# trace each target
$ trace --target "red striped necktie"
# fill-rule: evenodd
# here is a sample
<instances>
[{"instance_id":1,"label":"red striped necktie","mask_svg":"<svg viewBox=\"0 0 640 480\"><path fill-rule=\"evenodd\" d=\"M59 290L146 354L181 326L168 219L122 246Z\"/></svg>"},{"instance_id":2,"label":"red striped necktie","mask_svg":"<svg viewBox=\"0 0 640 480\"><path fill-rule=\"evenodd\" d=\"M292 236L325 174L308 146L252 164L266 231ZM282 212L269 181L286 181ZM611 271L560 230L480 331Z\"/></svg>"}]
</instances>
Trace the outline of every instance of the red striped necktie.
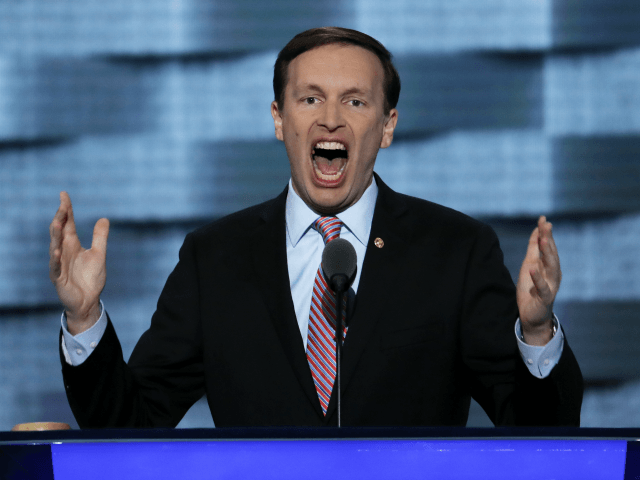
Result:
<instances>
[{"instance_id":1,"label":"red striped necktie","mask_svg":"<svg viewBox=\"0 0 640 480\"><path fill-rule=\"evenodd\" d=\"M315 278L311 302L308 328L307 357L323 412L326 415L336 374L336 348L335 337L336 321L335 298L334 292L329 288L325 280L320 265ZM322 235L325 244L339 237L342 223L337 217L320 217L311 226ZM346 336L347 329L345 326L344 335Z\"/></svg>"}]
</instances>

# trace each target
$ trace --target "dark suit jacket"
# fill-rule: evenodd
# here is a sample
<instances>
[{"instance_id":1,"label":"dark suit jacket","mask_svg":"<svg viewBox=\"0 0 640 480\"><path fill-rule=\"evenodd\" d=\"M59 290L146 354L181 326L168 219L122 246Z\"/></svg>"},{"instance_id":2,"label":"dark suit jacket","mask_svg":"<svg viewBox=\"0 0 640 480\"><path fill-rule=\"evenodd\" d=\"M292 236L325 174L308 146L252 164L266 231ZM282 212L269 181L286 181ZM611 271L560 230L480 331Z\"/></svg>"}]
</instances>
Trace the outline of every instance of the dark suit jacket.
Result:
<instances>
[{"instance_id":1,"label":"dark suit jacket","mask_svg":"<svg viewBox=\"0 0 640 480\"><path fill-rule=\"evenodd\" d=\"M342 420L344 425L406 426L466 424L471 395L477 400L496 425L579 425L583 381L576 361L567 343L559 363L544 381L530 375L519 355L514 332L517 309L514 286L505 266L495 233L487 226L451 209L393 192L376 176L379 192L353 315L343 349L342 384ZM325 418L322 414L295 317L288 276L285 235L285 191L275 199L221 219L188 235L180 252L180 260L164 287L149 330L144 333L126 365L111 322L100 344L83 364L74 368L63 362L63 375L70 404L80 427L175 426L193 403L206 393L216 426L302 425L309 426L336 425L335 389ZM378 236L385 242L382 249L373 244Z\"/></svg>"}]
</instances>

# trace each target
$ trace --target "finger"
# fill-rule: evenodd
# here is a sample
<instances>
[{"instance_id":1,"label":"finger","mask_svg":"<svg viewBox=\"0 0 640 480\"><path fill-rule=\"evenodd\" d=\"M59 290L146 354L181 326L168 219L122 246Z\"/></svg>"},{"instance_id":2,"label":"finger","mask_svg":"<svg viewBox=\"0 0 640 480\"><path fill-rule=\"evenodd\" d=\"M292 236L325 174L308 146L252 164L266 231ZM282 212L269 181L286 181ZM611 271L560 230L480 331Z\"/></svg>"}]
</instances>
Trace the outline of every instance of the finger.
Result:
<instances>
[{"instance_id":1,"label":"finger","mask_svg":"<svg viewBox=\"0 0 640 480\"><path fill-rule=\"evenodd\" d=\"M552 224L545 219L547 217L541 216L538 222L538 226L540 234L540 241L545 240L551 247L553 250L555 247L555 243L551 244L552 239L553 241L552 230Z\"/></svg>"},{"instance_id":2,"label":"finger","mask_svg":"<svg viewBox=\"0 0 640 480\"><path fill-rule=\"evenodd\" d=\"M56 225L63 226L67 216L67 204L63 200L62 193L61 191L60 196L60 203L59 207L54 216L50 225L50 236L53 236L54 232L54 226Z\"/></svg>"},{"instance_id":3,"label":"finger","mask_svg":"<svg viewBox=\"0 0 640 480\"><path fill-rule=\"evenodd\" d=\"M545 257L549 258L555 256L555 252L551 245L551 239L552 239L549 228L549 224L542 226L541 234L539 240L539 247L543 261Z\"/></svg>"},{"instance_id":4,"label":"finger","mask_svg":"<svg viewBox=\"0 0 640 480\"><path fill-rule=\"evenodd\" d=\"M53 251L50 255L49 270L50 276L50 280L55 284L61 273L61 251L58 249Z\"/></svg>"},{"instance_id":5,"label":"finger","mask_svg":"<svg viewBox=\"0 0 640 480\"><path fill-rule=\"evenodd\" d=\"M544 304L548 306L552 304L554 299L554 295L546 280L543 277L538 270L534 270L530 270L530 275L534 285L536 292L538 296Z\"/></svg>"},{"instance_id":6,"label":"finger","mask_svg":"<svg viewBox=\"0 0 640 480\"><path fill-rule=\"evenodd\" d=\"M553 226L549 221L549 226L548 241L552 252L553 252L556 256L558 252L554 237L553 236Z\"/></svg>"},{"instance_id":7,"label":"finger","mask_svg":"<svg viewBox=\"0 0 640 480\"><path fill-rule=\"evenodd\" d=\"M557 249L552 233L553 225L543 217L540 217L542 221L540 227L541 231L540 246L542 264L544 265L547 276L555 285L559 285L562 276L559 257Z\"/></svg>"},{"instance_id":8,"label":"finger","mask_svg":"<svg viewBox=\"0 0 640 480\"><path fill-rule=\"evenodd\" d=\"M51 238L49 248L49 254L51 258L57 250L59 253L61 242L61 229L59 225L53 225L50 227L51 233Z\"/></svg>"},{"instance_id":9,"label":"finger","mask_svg":"<svg viewBox=\"0 0 640 480\"><path fill-rule=\"evenodd\" d=\"M62 251L66 233L75 234L75 222L74 224L71 208L71 202L69 196L66 192L60 192L60 205L50 226L50 233L51 239L49 251L50 255L50 260L49 264L50 276L51 281L55 284L62 272Z\"/></svg>"},{"instance_id":10,"label":"finger","mask_svg":"<svg viewBox=\"0 0 640 480\"><path fill-rule=\"evenodd\" d=\"M66 222L63 227L65 236L68 235L77 235L72 204L69 196L67 192L61 192L60 196L61 198L61 202L65 205L67 213L67 217Z\"/></svg>"},{"instance_id":11,"label":"finger","mask_svg":"<svg viewBox=\"0 0 640 480\"><path fill-rule=\"evenodd\" d=\"M55 262L53 258L56 251L58 251L57 261L59 262L60 255L59 251L62 241L62 231L65 220L66 222L67 210L67 206L63 199L61 191L60 198L60 205L49 227L50 237L49 256L50 254L50 270Z\"/></svg>"},{"instance_id":12,"label":"finger","mask_svg":"<svg viewBox=\"0 0 640 480\"><path fill-rule=\"evenodd\" d=\"M541 256L541 260L544 266L548 268L555 269L559 269L560 262L559 257L556 251L552 248L548 239L543 239L540 246Z\"/></svg>"},{"instance_id":13,"label":"finger","mask_svg":"<svg viewBox=\"0 0 640 480\"><path fill-rule=\"evenodd\" d=\"M104 255L106 255L107 242L109 230L109 220L105 218L100 218L96 223L94 227L92 243L92 250L100 251Z\"/></svg>"},{"instance_id":14,"label":"finger","mask_svg":"<svg viewBox=\"0 0 640 480\"><path fill-rule=\"evenodd\" d=\"M527 251L525 257L525 262L536 262L539 258L539 229L537 226L533 231L529 239Z\"/></svg>"},{"instance_id":15,"label":"finger","mask_svg":"<svg viewBox=\"0 0 640 480\"><path fill-rule=\"evenodd\" d=\"M62 229L60 223L55 220L51 224L49 229L50 231L50 236L49 255L51 256L55 250L59 249L61 241L62 233L61 235Z\"/></svg>"},{"instance_id":16,"label":"finger","mask_svg":"<svg viewBox=\"0 0 640 480\"><path fill-rule=\"evenodd\" d=\"M61 239L62 237L60 224L52 227L54 232L50 244L49 253L50 257L49 262L49 268L50 280L55 284L61 273Z\"/></svg>"}]
</instances>

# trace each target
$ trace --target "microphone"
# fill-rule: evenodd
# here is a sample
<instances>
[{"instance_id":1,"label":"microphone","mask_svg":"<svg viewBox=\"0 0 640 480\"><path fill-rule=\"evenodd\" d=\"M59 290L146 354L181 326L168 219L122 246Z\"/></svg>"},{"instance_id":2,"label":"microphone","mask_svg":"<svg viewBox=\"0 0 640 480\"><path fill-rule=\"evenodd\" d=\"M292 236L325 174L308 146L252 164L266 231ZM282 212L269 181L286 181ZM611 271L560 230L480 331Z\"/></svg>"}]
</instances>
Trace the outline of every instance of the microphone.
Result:
<instances>
[{"instance_id":1,"label":"microphone","mask_svg":"<svg viewBox=\"0 0 640 480\"><path fill-rule=\"evenodd\" d=\"M357 257L355 249L349 241L341 238L338 238L326 244L322 256L322 267L323 273L329 285L334 292L344 292L349 289L355 278L357 269Z\"/></svg>"},{"instance_id":2,"label":"microphone","mask_svg":"<svg viewBox=\"0 0 640 480\"><path fill-rule=\"evenodd\" d=\"M343 331L342 321L343 317L342 310L343 304L342 300L345 293L354 281L357 269L357 254L352 244L348 241L342 238L339 238L327 243L322 254L322 270L329 287L335 292L336 322L336 332L335 336L336 346L336 376L337 398L337 422L339 428L341 426L341 358Z\"/></svg>"}]
</instances>

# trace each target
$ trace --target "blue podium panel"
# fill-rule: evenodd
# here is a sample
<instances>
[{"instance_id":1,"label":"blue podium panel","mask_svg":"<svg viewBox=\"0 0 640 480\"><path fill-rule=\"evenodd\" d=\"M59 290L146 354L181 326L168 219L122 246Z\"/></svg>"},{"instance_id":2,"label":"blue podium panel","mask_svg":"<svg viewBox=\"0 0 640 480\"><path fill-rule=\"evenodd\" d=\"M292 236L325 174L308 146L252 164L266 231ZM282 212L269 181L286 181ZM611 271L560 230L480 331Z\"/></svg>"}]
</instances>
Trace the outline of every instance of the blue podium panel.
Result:
<instances>
[{"instance_id":1,"label":"blue podium panel","mask_svg":"<svg viewBox=\"0 0 640 480\"><path fill-rule=\"evenodd\" d=\"M45 432L0 432L0 478L12 478L5 474L16 472L28 473L33 478L64 480L87 476L93 479L236 479L309 479L346 478L350 480L405 479L581 479L640 479L640 429L532 428L508 428L476 429L440 427L418 428L349 428L230 428L181 430L165 429L117 429Z\"/></svg>"},{"instance_id":2,"label":"blue podium panel","mask_svg":"<svg viewBox=\"0 0 640 480\"><path fill-rule=\"evenodd\" d=\"M598 479L624 479L626 440L450 440L408 439L319 439L315 440L244 440L231 441L104 443L65 443L51 445L55 480L76 479L79 472L89 472L92 479L173 479L178 478L201 479L236 478L267 479L312 479L341 478L374 480L379 479L467 478L499 480L561 478Z\"/></svg>"}]
</instances>

